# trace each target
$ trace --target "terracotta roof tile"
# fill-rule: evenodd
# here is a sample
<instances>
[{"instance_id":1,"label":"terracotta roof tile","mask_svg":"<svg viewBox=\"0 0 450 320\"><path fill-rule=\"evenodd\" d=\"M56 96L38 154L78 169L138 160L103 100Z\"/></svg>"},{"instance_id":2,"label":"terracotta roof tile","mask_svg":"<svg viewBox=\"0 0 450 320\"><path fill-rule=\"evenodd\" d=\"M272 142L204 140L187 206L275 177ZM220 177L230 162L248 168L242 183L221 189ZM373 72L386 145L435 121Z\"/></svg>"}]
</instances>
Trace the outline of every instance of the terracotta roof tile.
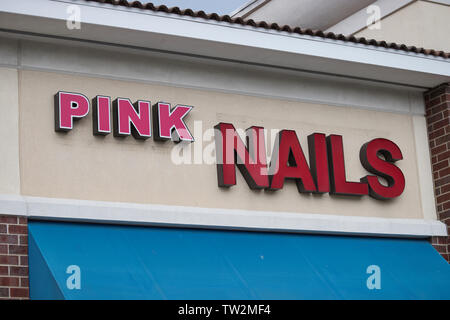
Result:
<instances>
[{"instance_id":1,"label":"terracotta roof tile","mask_svg":"<svg viewBox=\"0 0 450 320\"><path fill-rule=\"evenodd\" d=\"M430 50L413 46L407 46L404 44L388 43L385 41L378 41L374 39L367 39L363 37L359 38L352 36L346 36L342 34L337 34L330 32L325 33L319 30L305 29L298 27L293 27L286 25L280 26L276 23L268 23L264 21L256 22L252 19L246 20L239 17L233 18L228 15L221 16L216 13L207 14L203 11L194 11L191 9L186 9L182 10L178 7L173 7L169 8L164 5L155 6L152 2L143 4L139 1L115 0L84 0L86 1L109 4L118 6L138 8L145 10L150 10L156 12L162 12L184 16L188 16L196 18L201 18L209 20L214 20L220 22L227 22L233 24L238 24L244 26L250 26L272 30L281 31L303 35L307 35L319 37L326 39L342 40L347 42L358 43L372 46L388 48L427 55L431 55L437 57L450 58L450 54L443 51Z\"/></svg>"}]
</instances>

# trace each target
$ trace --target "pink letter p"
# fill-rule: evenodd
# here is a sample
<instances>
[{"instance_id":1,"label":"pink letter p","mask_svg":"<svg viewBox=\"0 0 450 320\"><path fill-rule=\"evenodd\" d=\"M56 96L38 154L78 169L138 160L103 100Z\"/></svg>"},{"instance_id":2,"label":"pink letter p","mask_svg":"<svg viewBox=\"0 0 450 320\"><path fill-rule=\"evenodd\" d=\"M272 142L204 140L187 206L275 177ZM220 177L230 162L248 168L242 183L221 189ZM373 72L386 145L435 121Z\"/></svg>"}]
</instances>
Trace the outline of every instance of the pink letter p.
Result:
<instances>
[{"instance_id":1,"label":"pink letter p","mask_svg":"<svg viewBox=\"0 0 450 320\"><path fill-rule=\"evenodd\" d=\"M74 93L59 91L55 96L55 131L68 131L73 129L73 120L76 120L85 116L88 114L90 107L90 103L87 97L83 95L78 93Z\"/></svg>"}]
</instances>

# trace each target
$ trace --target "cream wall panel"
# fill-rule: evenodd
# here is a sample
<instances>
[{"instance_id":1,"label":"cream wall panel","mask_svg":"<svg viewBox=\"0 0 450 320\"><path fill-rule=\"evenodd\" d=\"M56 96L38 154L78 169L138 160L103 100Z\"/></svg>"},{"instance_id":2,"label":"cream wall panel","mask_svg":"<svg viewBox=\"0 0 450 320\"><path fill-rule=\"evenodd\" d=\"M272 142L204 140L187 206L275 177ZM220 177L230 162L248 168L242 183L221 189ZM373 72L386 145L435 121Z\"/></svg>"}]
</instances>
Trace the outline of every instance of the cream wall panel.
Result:
<instances>
[{"instance_id":1,"label":"cream wall panel","mask_svg":"<svg viewBox=\"0 0 450 320\"><path fill-rule=\"evenodd\" d=\"M411 115L356 109L310 103L173 87L143 83L33 71L23 71L20 94L21 103L20 128L21 138L20 142L22 193L30 196L175 205L231 209L315 213L354 216L366 216L390 218L423 218L414 133L413 119ZM267 129L295 129L307 156L307 135L316 132L343 134L348 180L357 180L366 173L359 161L359 150L363 143L377 137L383 137L395 141L401 148L405 159L398 163L406 177L406 189L400 198L386 202L378 201L368 197L358 198L304 195L298 193L294 183L287 183L284 189L277 192L251 191L239 173L236 186L226 190L217 187L216 165L175 165L171 160L172 142L158 143L152 139L142 142L130 137L119 139L112 136L96 137L92 135L92 121L91 114L77 123L73 131L63 134L54 132L53 95L60 90L79 92L91 98L98 94L148 100L193 105L194 109L187 120L189 127L193 130L195 120L200 120L204 129L211 128L220 121L231 122L238 128L246 128L252 125L263 126Z\"/></svg>"},{"instance_id":2,"label":"cream wall panel","mask_svg":"<svg viewBox=\"0 0 450 320\"><path fill-rule=\"evenodd\" d=\"M18 89L18 71L15 69L0 68L0 156L1 163L0 168L0 193L12 193L16 194L20 193L19 158L19 112Z\"/></svg>"}]
</instances>

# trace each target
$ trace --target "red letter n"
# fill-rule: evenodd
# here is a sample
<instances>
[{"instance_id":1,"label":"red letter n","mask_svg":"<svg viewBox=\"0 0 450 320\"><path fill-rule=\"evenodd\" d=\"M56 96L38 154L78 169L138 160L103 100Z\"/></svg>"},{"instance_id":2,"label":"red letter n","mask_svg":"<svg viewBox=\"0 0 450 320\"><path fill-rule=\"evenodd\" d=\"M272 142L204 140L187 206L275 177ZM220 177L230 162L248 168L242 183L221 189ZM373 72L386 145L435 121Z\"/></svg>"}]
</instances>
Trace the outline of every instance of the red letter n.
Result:
<instances>
[{"instance_id":1,"label":"red letter n","mask_svg":"<svg viewBox=\"0 0 450 320\"><path fill-rule=\"evenodd\" d=\"M215 136L217 164L218 183L220 187L229 187L236 184L236 179L235 166L237 166L247 183L251 189L260 189L269 187L269 182L267 170L264 128L260 127L249 127L246 131L247 148L237 133L233 125L228 123L219 123L215 128Z\"/></svg>"}]
</instances>

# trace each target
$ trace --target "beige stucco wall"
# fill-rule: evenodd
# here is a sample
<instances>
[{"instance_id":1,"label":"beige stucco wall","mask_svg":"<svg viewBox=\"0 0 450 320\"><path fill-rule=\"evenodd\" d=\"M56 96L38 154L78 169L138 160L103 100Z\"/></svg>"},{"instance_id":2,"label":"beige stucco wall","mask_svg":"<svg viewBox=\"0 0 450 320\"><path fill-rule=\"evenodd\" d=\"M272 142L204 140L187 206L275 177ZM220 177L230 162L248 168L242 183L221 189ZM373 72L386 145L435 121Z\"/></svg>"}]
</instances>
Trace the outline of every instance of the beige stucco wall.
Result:
<instances>
[{"instance_id":1,"label":"beige stucco wall","mask_svg":"<svg viewBox=\"0 0 450 320\"><path fill-rule=\"evenodd\" d=\"M371 216L395 218L423 218L418 178L412 117L407 115L262 98L234 94L170 87L123 81L30 71L21 71L20 102L20 155L21 191L24 195L63 198L177 205L238 209ZM203 130L214 127L220 121L233 123L236 128L246 128L252 125L263 126L267 129L295 129L307 156L307 135L316 132L343 134L348 179L356 181L366 173L359 161L359 150L362 144L376 137L383 137L395 141L403 151L404 159L398 163L406 178L406 188L402 196L396 200L385 202L375 200L367 196L362 198L332 197L327 194L320 196L299 194L294 183L286 183L284 189L276 192L251 191L238 171L237 186L224 190L217 186L216 166L206 164L176 165L171 160L172 142L159 143L151 139L139 142L130 136L124 139L115 138L112 134L105 137L92 136L92 113L77 122L74 129L66 134L54 132L53 95L60 90L79 92L91 98L98 94L125 97L132 100L145 99L154 102L161 100L175 104L180 103L194 106L187 120L190 130L194 128L194 121L202 120Z\"/></svg>"},{"instance_id":2,"label":"beige stucco wall","mask_svg":"<svg viewBox=\"0 0 450 320\"><path fill-rule=\"evenodd\" d=\"M424 1L416 1L381 20L381 28L371 30L367 28L356 33L355 36L371 39L383 40L400 44L405 44L409 46L423 47L429 49L442 50L446 52L450 52L450 6L441 4Z\"/></svg>"},{"instance_id":3,"label":"beige stucco wall","mask_svg":"<svg viewBox=\"0 0 450 320\"><path fill-rule=\"evenodd\" d=\"M13 194L18 194L20 190L19 161L19 118L18 73L16 69L0 68L0 155L1 159L0 170L0 193Z\"/></svg>"}]
</instances>

